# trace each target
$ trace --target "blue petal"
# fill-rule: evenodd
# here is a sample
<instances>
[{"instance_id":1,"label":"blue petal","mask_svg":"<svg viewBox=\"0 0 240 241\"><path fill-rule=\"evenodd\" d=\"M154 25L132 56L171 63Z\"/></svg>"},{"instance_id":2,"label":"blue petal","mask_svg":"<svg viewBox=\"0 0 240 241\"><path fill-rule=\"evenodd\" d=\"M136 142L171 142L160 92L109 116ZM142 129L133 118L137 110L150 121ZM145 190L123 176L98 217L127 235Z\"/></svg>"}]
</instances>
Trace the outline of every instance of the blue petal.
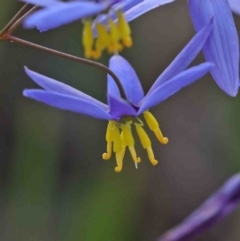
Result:
<instances>
[{"instance_id":1,"label":"blue petal","mask_svg":"<svg viewBox=\"0 0 240 241\"><path fill-rule=\"evenodd\" d=\"M234 200L240 197L240 175L238 174L236 175L234 175L231 179L231 181L227 181L229 182L225 183L224 188L222 188L222 198L229 200L232 200L230 201L234 202Z\"/></svg>"},{"instance_id":2,"label":"blue petal","mask_svg":"<svg viewBox=\"0 0 240 241\"><path fill-rule=\"evenodd\" d=\"M55 5L56 7L56 4L60 4L64 3L59 1L60 0L22 0L20 1L28 3L30 4L39 6L43 7L47 7Z\"/></svg>"},{"instance_id":3,"label":"blue petal","mask_svg":"<svg viewBox=\"0 0 240 241\"><path fill-rule=\"evenodd\" d=\"M129 10L125 12L125 17L128 22L129 22L135 19L149 11L154 9L160 6L174 1L175 0L146 0L139 4L138 4Z\"/></svg>"},{"instance_id":4,"label":"blue petal","mask_svg":"<svg viewBox=\"0 0 240 241\"><path fill-rule=\"evenodd\" d=\"M109 107L103 103L84 93L72 87L55 80L35 72L30 70L26 67L25 66L25 71L27 74L33 81L46 90L53 92L56 92L62 94L70 95L80 98L86 99L93 102L98 105L100 105L104 108L106 109Z\"/></svg>"},{"instance_id":5,"label":"blue petal","mask_svg":"<svg viewBox=\"0 0 240 241\"><path fill-rule=\"evenodd\" d=\"M202 49L212 30L213 26L213 18L212 20L208 22L208 24L199 31L190 41L177 56L173 61L157 79L153 85L152 86L148 93L149 94L162 84L181 72L187 68L188 66L194 59Z\"/></svg>"},{"instance_id":6,"label":"blue petal","mask_svg":"<svg viewBox=\"0 0 240 241\"><path fill-rule=\"evenodd\" d=\"M136 5L144 1L142 0L123 0L125 1L121 1L116 4L114 4L110 9L115 11L111 11L107 14L103 14L99 16L98 15L97 22L101 23L105 25L108 25L108 18L110 18L114 21L118 19L117 18L116 11L120 10L124 12L128 11L130 9ZM96 35L95 25L93 29L95 34Z\"/></svg>"},{"instance_id":7,"label":"blue petal","mask_svg":"<svg viewBox=\"0 0 240 241\"><path fill-rule=\"evenodd\" d=\"M75 97L63 94L61 94L54 92L50 92L42 90L24 90L23 95L25 96L44 103L57 108L87 115L95 118L102 119L111 119L111 115L109 114L107 110L96 104L86 99L82 99Z\"/></svg>"},{"instance_id":8,"label":"blue petal","mask_svg":"<svg viewBox=\"0 0 240 241\"><path fill-rule=\"evenodd\" d=\"M114 79L109 75L107 75L107 93L108 97L110 95L116 97L114 98L118 98L121 99L121 95L118 87Z\"/></svg>"},{"instance_id":9,"label":"blue petal","mask_svg":"<svg viewBox=\"0 0 240 241\"><path fill-rule=\"evenodd\" d=\"M124 1L120 1L119 3L113 5L112 7L114 10L118 10L120 9L124 12L125 12L132 8L136 5L144 1L145 0L122 0Z\"/></svg>"},{"instance_id":10,"label":"blue petal","mask_svg":"<svg viewBox=\"0 0 240 241\"><path fill-rule=\"evenodd\" d=\"M122 85L126 94L128 101L134 105L141 101L144 97L144 93L139 79L135 71L128 61L121 56L117 55L114 55L110 60L109 67L117 76L121 82ZM108 75L108 79L113 77Z\"/></svg>"},{"instance_id":11,"label":"blue petal","mask_svg":"<svg viewBox=\"0 0 240 241\"><path fill-rule=\"evenodd\" d=\"M158 239L158 241L182 241L189 240L195 236L197 236L211 226L217 223L229 213L228 211L232 211L235 207L236 208L240 201L240 175L236 174L231 178L215 193L206 201L200 207L181 223L167 232L163 236ZM232 199L233 195L236 198ZM228 194L226 197L226 192Z\"/></svg>"},{"instance_id":12,"label":"blue petal","mask_svg":"<svg viewBox=\"0 0 240 241\"><path fill-rule=\"evenodd\" d=\"M213 64L209 63L204 63L194 67L193 67L177 75L173 78L167 82L155 89L152 93L145 97L141 103L140 110L139 108L138 114L140 114L146 110L158 104L177 92L184 87L192 83L206 74L213 66Z\"/></svg>"},{"instance_id":13,"label":"blue petal","mask_svg":"<svg viewBox=\"0 0 240 241\"><path fill-rule=\"evenodd\" d=\"M231 10L237 14L240 15L240 1L238 0L228 0Z\"/></svg>"},{"instance_id":14,"label":"blue petal","mask_svg":"<svg viewBox=\"0 0 240 241\"><path fill-rule=\"evenodd\" d=\"M205 56L206 60L215 64L215 67L210 71L213 77L221 89L231 96L236 96L239 86L239 43L238 36L231 11L229 6L227 0L213 0L209 1L189 0L189 7L192 20L196 30L197 31L203 27L209 20L214 15L214 25L213 30L203 49Z\"/></svg>"},{"instance_id":15,"label":"blue petal","mask_svg":"<svg viewBox=\"0 0 240 241\"><path fill-rule=\"evenodd\" d=\"M137 113L135 109L126 101L122 99L116 98L110 95L108 96L108 100L110 111L111 112L109 112L112 118L118 120L122 118L120 117L127 116L136 116Z\"/></svg>"},{"instance_id":16,"label":"blue petal","mask_svg":"<svg viewBox=\"0 0 240 241\"><path fill-rule=\"evenodd\" d=\"M112 8L116 10L120 8L121 9L125 12L125 17L128 22L135 19L140 16L149 11L160 6L175 1L173 0L126 0L114 5ZM108 17L110 17L113 21L117 21L117 17L113 10L111 11L109 15L104 14L102 15L97 18L97 22L99 22L105 25L108 25ZM95 38L97 36L96 29L94 25L93 29Z\"/></svg>"},{"instance_id":17,"label":"blue petal","mask_svg":"<svg viewBox=\"0 0 240 241\"><path fill-rule=\"evenodd\" d=\"M40 10L34 13L25 19L24 23L24 27L28 28L32 28L37 27L41 31L46 31L74 21L79 19L88 17L97 14L102 11L109 7L110 3L109 1L104 3L84 2L70 2L47 8Z\"/></svg>"}]
</instances>

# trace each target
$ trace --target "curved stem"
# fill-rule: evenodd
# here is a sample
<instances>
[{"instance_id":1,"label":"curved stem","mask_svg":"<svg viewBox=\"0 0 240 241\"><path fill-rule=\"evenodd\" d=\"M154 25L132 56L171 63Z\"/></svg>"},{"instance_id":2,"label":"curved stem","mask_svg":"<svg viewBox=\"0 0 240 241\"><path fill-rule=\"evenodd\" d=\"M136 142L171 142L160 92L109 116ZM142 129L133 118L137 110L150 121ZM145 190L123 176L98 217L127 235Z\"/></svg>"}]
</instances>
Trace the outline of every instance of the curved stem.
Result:
<instances>
[{"instance_id":1,"label":"curved stem","mask_svg":"<svg viewBox=\"0 0 240 241\"><path fill-rule=\"evenodd\" d=\"M122 98L127 99L122 85L120 81L113 71L112 71L106 66L100 63L82 58L65 53L49 48L30 42L10 35L5 35L3 39L11 42L14 42L25 45L25 46L32 47L37 49L42 50L49 53L54 54L58 56L66 58L74 61L86 64L96 67L103 70L109 74L115 81L120 91Z\"/></svg>"},{"instance_id":2,"label":"curved stem","mask_svg":"<svg viewBox=\"0 0 240 241\"><path fill-rule=\"evenodd\" d=\"M15 15L6 25L0 32L0 37L2 37L12 26L18 19L27 8L29 5L27 2Z\"/></svg>"}]
</instances>

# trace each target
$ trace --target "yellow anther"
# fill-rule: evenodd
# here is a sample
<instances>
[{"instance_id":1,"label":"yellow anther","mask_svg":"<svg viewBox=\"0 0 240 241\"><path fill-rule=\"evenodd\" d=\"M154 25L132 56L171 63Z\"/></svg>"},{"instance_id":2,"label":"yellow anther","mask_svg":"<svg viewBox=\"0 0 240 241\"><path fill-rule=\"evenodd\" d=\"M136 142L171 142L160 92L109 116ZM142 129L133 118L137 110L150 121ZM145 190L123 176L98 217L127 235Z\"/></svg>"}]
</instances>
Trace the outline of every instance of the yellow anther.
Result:
<instances>
[{"instance_id":1,"label":"yellow anther","mask_svg":"<svg viewBox=\"0 0 240 241\"><path fill-rule=\"evenodd\" d=\"M121 124L122 134L123 135L122 140L123 145L129 146L128 147L128 148L131 154L132 158L134 162L138 163L142 160L137 156L134 146L134 144L135 144L131 129L131 121L130 121L125 124Z\"/></svg>"},{"instance_id":2,"label":"yellow anther","mask_svg":"<svg viewBox=\"0 0 240 241\"><path fill-rule=\"evenodd\" d=\"M109 42L109 34L108 34L106 26L103 25L99 23L96 23L96 29L98 37L97 36L96 43L96 50L101 51L102 51L108 46Z\"/></svg>"},{"instance_id":3,"label":"yellow anther","mask_svg":"<svg viewBox=\"0 0 240 241\"><path fill-rule=\"evenodd\" d=\"M139 157L137 157L136 151L134 146L128 146L128 148L132 157L133 161L136 163L140 163L141 162L141 158Z\"/></svg>"},{"instance_id":4,"label":"yellow anther","mask_svg":"<svg viewBox=\"0 0 240 241\"><path fill-rule=\"evenodd\" d=\"M114 152L118 152L121 151L122 148L120 135L118 127L116 126L116 122L114 121L109 121L107 128L106 134L107 148L107 152L105 153L103 153L102 158L105 160L107 160L111 158L112 152L112 142L113 144L113 148Z\"/></svg>"},{"instance_id":5,"label":"yellow anther","mask_svg":"<svg viewBox=\"0 0 240 241\"><path fill-rule=\"evenodd\" d=\"M120 152L122 149L122 143L120 135L120 132L118 128L116 126L115 130L113 144L113 151L116 153Z\"/></svg>"},{"instance_id":6,"label":"yellow anther","mask_svg":"<svg viewBox=\"0 0 240 241\"><path fill-rule=\"evenodd\" d=\"M159 142L163 144L167 144L168 142L168 138L163 136L162 132L161 131L158 123L156 119L149 111L145 111L143 114L146 122L147 122L147 123L149 127L154 133L156 137L159 141Z\"/></svg>"},{"instance_id":7,"label":"yellow anther","mask_svg":"<svg viewBox=\"0 0 240 241\"><path fill-rule=\"evenodd\" d=\"M147 134L140 124L137 124L135 123L136 130L138 134L139 138L144 149L149 148L147 147L151 146L151 141L148 136Z\"/></svg>"},{"instance_id":8,"label":"yellow anther","mask_svg":"<svg viewBox=\"0 0 240 241\"><path fill-rule=\"evenodd\" d=\"M127 147L128 146L134 146L135 143L134 140L131 129L131 124L132 122L130 121L125 124L121 124L121 127L123 135L123 140Z\"/></svg>"},{"instance_id":9,"label":"yellow anther","mask_svg":"<svg viewBox=\"0 0 240 241\"><path fill-rule=\"evenodd\" d=\"M142 124L137 124L135 123L136 130L138 134L139 138L144 149L146 149L148 154L149 159L152 164L153 165L157 165L158 161L156 160L155 160L153 151L151 145L151 141L148 136L147 134L141 125Z\"/></svg>"},{"instance_id":10,"label":"yellow anther","mask_svg":"<svg viewBox=\"0 0 240 241\"><path fill-rule=\"evenodd\" d=\"M109 22L109 26L110 32L109 31L110 39L108 47L108 51L111 53L114 53L118 52L122 50L122 45L118 42L120 41L120 37L118 28L114 22L110 19L107 21Z\"/></svg>"},{"instance_id":11,"label":"yellow anther","mask_svg":"<svg viewBox=\"0 0 240 241\"><path fill-rule=\"evenodd\" d=\"M129 25L125 18L123 13L122 11L118 11L118 27L120 36L124 45L124 46L129 47L133 46L132 45L131 30Z\"/></svg>"},{"instance_id":12,"label":"yellow anther","mask_svg":"<svg viewBox=\"0 0 240 241\"><path fill-rule=\"evenodd\" d=\"M84 24L83 29L83 33L82 42L84 47L85 53L84 53L86 58L91 58L92 54L92 50L94 41L92 29L92 21L90 20L84 20L83 23Z\"/></svg>"}]
</instances>

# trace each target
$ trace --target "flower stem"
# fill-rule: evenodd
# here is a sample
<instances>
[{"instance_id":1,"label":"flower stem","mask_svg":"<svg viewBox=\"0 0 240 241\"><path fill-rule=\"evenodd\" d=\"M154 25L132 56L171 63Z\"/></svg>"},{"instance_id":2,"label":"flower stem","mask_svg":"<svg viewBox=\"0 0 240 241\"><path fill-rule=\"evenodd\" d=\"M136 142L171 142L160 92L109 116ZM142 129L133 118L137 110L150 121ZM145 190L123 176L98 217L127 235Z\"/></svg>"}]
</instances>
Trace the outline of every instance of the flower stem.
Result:
<instances>
[{"instance_id":1,"label":"flower stem","mask_svg":"<svg viewBox=\"0 0 240 241\"><path fill-rule=\"evenodd\" d=\"M6 33L18 19L24 12L27 8L29 5L27 2L15 15L5 26L0 32L0 38L6 34Z\"/></svg>"},{"instance_id":2,"label":"flower stem","mask_svg":"<svg viewBox=\"0 0 240 241\"><path fill-rule=\"evenodd\" d=\"M35 6L33 7L27 12L13 23L10 28L9 27L7 31L6 34L10 34L19 26L20 26L24 18L26 17L38 8L38 6Z\"/></svg>"},{"instance_id":3,"label":"flower stem","mask_svg":"<svg viewBox=\"0 0 240 241\"><path fill-rule=\"evenodd\" d=\"M18 43L26 46L35 48L36 49L42 50L49 53L54 54L58 56L66 58L74 61L86 64L96 67L103 70L109 74L115 81L120 91L122 98L127 99L122 85L120 81L113 71L112 71L106 66L100 63L82 58L72 55L62 52L49 48L30 42L13 36L11 35L5 35L2 40L6 40L12 42Z\"/></svg>"}]
</instances>

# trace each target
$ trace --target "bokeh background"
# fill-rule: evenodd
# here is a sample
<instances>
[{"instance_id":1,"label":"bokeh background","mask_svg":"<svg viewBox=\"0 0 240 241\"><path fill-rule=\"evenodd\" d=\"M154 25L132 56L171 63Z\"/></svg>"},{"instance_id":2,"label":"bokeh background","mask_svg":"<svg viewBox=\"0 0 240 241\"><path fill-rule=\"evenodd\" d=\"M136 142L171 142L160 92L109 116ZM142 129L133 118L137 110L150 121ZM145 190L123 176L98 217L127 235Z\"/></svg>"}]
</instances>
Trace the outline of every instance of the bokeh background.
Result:
<instances>
[{"instance_id":1,"label":"bokeh background","mask_svg":"<svg viewBox=\"0 0 240 241\"><path fill-rule=\"evenodd\" d=\"M144 151L138 143L138 153L143 159L137 171L128 153L125 159L123 172L119 174L114 173L115 160L104 161L100 158L105 149L105 132L107 123L84 116L56 109L23 97L22 92L24 88L38 88L26 75L23 70L24 66L68 84L102 101L106 101L106 73L100 70L43 52L13 43L1 42L0 47L0 178L0 240L7 241L133 241L153 241L167 230L180 222L197 207L228 178L240 170L240 96L233 99L222 92L209 75L176 94L151 110L159 121L163 131L170 141L168 145L162 146L153 138L153 145L159 165L155 167L151 166ZM122 53L136 69L146 92L158 76L181 50L194 34L187 8L187 2L178 0L174 3L163 6L142 16L131 23L134 42L134 47ZM81 34L81 21L41 34L36 31L19 29L13 34L30 41L82 57ZM239 241L240 209L237 209L234 213L217 225L194 240L198 241ZM1 0L0 25L2 28L23 4L16 1ZM201 54L193 64L204 62ZM235 16L236 23L240 31L240 17ZM107 65L109 56L105 55L101 61Z\"/></svg>"}]
</instances>

